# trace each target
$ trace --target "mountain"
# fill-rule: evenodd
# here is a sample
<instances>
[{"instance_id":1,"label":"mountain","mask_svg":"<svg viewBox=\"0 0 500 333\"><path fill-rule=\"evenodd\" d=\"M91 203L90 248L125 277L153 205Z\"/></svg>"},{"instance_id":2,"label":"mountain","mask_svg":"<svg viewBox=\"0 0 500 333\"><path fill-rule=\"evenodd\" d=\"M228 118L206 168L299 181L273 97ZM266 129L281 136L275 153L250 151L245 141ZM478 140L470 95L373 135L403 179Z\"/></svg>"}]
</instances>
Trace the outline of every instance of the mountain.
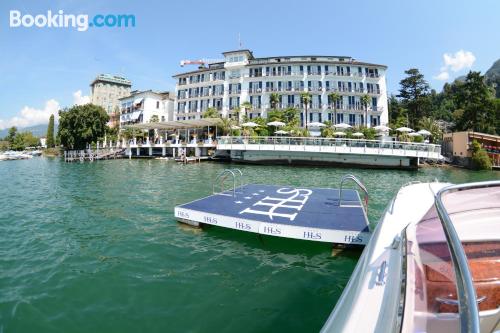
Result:
<instances>
[{"instance_id":1,"label":"mountain","mask_svg":"<svg viewBox=\"0 0 500 333\"><path fill-rule=\"evenodd\" d=\"M48 124L41 124L39 125L21 128L18 128L18 132L32 132L33 135L37 137L45 137L46 135ZM3 130L0 130L0 138L3 138L8 135L8 128L7 128ZM55 128L54 130L56 135L57 133L57 124L55 124Z\"/></svg>"},{"instance_id":2,"label":"mountain","mask_svg":"<svg viewBox=\"0 0 500 333\"><path fill-rule=\"evenodd\" d=\"M493 84L496 85L496 97L500 99L500 59L498 59L492 66L492 67L485 72L485 76L486 80L489 84Z\"/></svg>"}]
</instances>

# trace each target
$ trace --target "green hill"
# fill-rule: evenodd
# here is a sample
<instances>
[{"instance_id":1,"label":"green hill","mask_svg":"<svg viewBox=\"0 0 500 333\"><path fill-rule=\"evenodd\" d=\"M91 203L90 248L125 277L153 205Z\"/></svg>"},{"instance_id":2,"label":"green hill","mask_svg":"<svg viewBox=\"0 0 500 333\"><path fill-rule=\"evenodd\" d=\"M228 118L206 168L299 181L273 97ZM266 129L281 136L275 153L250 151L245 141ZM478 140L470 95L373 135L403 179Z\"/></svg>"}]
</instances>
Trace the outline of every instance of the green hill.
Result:
<instances>
[{"instance_id":1,"label":"green hill","mask_svg":"<svg viewBox=\"0 0 500 333\"><path fill-rule=\"evenodd\" d=\"M492 85L496 85L496 97L500 99L500 59L498 59L492 66L492 67L485 72L485 77L487 82Z\"/></svg>"}]
</instances>

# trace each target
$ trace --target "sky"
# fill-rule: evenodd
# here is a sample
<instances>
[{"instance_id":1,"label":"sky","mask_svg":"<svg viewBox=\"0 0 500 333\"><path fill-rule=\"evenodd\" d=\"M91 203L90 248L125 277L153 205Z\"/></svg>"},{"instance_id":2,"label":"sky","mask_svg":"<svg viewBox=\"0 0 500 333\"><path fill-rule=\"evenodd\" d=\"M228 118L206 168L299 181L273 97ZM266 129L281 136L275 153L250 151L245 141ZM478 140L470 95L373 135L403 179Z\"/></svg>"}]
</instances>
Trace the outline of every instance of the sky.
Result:
<instances>
[{"instance_id":1,"label":"sky","mask_svg":"<svg viewBox=\"0 0 500 333\"><path fill-rule=\"evenodd\" d=\"M178 65L181 59L220 59L222 52L240 48L239 41L257 57L288 55L336 55L351 56L357 60L388 65L387 82L389 93L397 93L399 81L403 78L405 69L416 67L424 74L432 88L440 91L444 83L473 70L484 72L500 57L500 0L421 0L417 1L403 0L358 0L274 1L270 0L234 1L213 0L209 1L129 1L27 0L21 1L1 0L0 6L0 130L12 126L23 127L46 123L50 115L61 108L87 102L90 92L89 83L100 73L122 74L133 82L133 89L175 90L172 75L191 69ZM33 16L61 10L66 14L86 14L92 17L98 14L133 14L136 20L135 27L115 27L89 28L86 32L71 28L10 27L10 12L16 10Z\"/></svg>"}]
</instances>

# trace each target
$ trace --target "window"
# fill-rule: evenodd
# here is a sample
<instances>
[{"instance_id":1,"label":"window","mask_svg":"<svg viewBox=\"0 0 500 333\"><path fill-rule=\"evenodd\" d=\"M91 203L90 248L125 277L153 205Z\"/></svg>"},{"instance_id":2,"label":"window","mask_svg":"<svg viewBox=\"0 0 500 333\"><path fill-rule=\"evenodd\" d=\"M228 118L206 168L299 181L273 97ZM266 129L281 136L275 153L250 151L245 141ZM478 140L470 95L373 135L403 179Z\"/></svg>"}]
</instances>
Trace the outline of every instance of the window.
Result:
<instances>
[{"instance_id":1,"label":"window","mask_svg":"<svg viewBox=\"0 0 500 333\"><path fill-rule=\"evenodd\" d=\"M156 103L156 107L158 110L160 106L160 102L158 100Z\"/></svg>"}]
</instances>

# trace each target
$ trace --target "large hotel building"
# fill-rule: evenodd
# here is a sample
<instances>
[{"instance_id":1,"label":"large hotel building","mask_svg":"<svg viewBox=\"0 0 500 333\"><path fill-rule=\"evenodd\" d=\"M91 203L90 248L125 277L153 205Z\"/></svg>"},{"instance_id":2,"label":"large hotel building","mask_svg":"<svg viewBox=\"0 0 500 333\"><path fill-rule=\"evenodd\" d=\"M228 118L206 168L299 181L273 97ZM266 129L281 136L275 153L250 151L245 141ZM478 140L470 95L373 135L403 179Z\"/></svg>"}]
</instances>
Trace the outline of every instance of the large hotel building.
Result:
<instances>
[{"instance_id":1,"label":"large hotel building","mask_svg":"<svg viewBox=\"0 0 500 333\"><path fill-rule=\"evenodd\" d=\"M354 126L367 123L369 127L388 123L387 95L385 74L387 66L361 62L350 57L332 56L286 56L255 58L250 50L238 50L224 53L224 62L211 63L194 71L174 75L176 82L174 112L176 120L200 119L204 111L210 107L217 109L223 117L233 117L235 108L240 107L242 103L248 102L253 106L247 113L249 118L264 117L270 108L270 93L278 93L280 97L278 108L294 107L300 111L301 124L304 125L304 108L300 94L308 91L312 96L308 111L309 117L308 122L322 122L327 120L337 123L343 122ZM371 99L368 108L368 119L365 121L365 109L361 102L361 96L368 94ZM329 95L334 92L338 93L341 97L336 103L336 119L334 119L334 107Z\"/></svg>"}]
</instances>

